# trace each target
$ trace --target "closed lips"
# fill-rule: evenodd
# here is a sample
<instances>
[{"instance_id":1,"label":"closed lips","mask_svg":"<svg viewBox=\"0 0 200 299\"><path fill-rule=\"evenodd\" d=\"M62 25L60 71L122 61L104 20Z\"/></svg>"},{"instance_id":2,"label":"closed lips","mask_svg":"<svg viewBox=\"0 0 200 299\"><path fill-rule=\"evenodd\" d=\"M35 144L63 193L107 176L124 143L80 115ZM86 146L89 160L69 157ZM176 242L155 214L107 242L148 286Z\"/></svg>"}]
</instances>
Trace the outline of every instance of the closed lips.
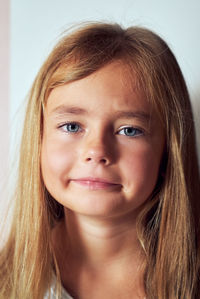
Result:
<instances>
[{"instance_id":1,"label":"closed lips","mask_svg":"<svg viewBox=\"0 0 200 299\"><path fill-rule=\"evenodd\" d=\"M85 178L82 178L72 179L69 181L75 182L79 184L84 185L89 187L93 187L98 189L110 187L121 187L121 185L117 183L100 178L94 178L89 177Z\"/></svg>"},{"instance_id":2,"label":"closed lips","mask_svg":"<svg viewBox=\"0 0 200 299\"><path fill-rule=\"evenodd\" d=\"M83 181L98 182L108 184L117 185L121 185L119 184L105 179L97 178L85 177L87 178L83 178L71 179L71 181Z\"/></svg>"}]
</instances>

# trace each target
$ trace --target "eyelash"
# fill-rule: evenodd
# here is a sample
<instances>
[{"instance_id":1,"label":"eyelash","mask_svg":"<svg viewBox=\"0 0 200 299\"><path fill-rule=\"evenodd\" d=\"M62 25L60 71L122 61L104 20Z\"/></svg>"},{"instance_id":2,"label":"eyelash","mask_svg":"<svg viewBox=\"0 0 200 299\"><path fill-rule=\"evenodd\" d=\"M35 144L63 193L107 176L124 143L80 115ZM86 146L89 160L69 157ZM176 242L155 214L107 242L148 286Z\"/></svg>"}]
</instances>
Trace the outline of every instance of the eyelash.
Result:
<instances>
[{"instance_id":1,"label":"eyelash","mask_svg":"<svg viewBox=\"0 0 200 299\"><path fill-rule=\"evenodd\" d=\"M63 130L63 131L67 133L71 133L74 134L79 132L81 127L81 125L79 123L75 122L68 122L70 123L65 123L59 126L58 128ZM69 131L68 129L66 130L63 128L65 127L69 128L71 126L77 126L80 128L78 130L74 131Z\"/></svg>"},{"instance_id":2,"label":"eyelash","mask_svg":"<svg viewBox=\"0 0 200 299\"><path fill-rule=\"evenodd\" d=\"M144 135L144 131L138 128L136 128L132 126L125 126L123 127L117 131L118 136L119 135L123 135L131 138L136 137L143 135ZM79 123L75 122L68 122L70 123L65 123L59 126L58 128L61 129L65 132L69 134L73 134L78 133L82 131L81 125ZM77 128L71 131L69 128L73 126ZM128 130L132 130L133 131L128 133L132 135L129 135L127 134ZM123 131L125 133L119 133ZM65 127L67 128L66 130L64 129Z\"/></svg>"},{"instance_id":3,"label":"eyelash","mask_svg":"<svg viewBox=\"0 0 200 299\"><path fill-rule=\"evenodd\" d=\"M120 135L123 135L131 138L136 137L143 135L144 135L144 134L143 130L142 130L138 128L136 128L132 126L126 126L124 127L117 131L119 132L116 132ZM132 130L132 135L128 135L126 134L128 130ZM124 134L120 134L121 131L124 131Z\"/></svg>"}]
</instances>

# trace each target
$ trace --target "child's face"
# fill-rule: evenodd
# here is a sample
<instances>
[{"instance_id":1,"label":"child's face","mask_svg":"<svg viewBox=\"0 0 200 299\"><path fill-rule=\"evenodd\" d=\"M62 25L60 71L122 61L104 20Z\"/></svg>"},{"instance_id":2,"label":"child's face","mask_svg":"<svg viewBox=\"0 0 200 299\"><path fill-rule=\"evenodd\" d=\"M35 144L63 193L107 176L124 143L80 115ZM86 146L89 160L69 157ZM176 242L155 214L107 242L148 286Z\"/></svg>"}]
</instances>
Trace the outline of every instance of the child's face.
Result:
<instances>
[{"instance_id":1,"label":"child's face","mask_svg":"<svg viewBox=\"0 0 200 299\"><path fill-rule=\"evenodd\" d=\"M87 215L109 217L126 215L130 212L137 211L141 205L151 194L155 186L157 179L164 146L164 134L156 115L142 94L133 89L124 67L115 61L83 79L55 88L51 93L47 102L44 118L44 128L42 148L42 172L45 185L52 196L64 206L76 212Z\"/></svg>"}]
</instances>

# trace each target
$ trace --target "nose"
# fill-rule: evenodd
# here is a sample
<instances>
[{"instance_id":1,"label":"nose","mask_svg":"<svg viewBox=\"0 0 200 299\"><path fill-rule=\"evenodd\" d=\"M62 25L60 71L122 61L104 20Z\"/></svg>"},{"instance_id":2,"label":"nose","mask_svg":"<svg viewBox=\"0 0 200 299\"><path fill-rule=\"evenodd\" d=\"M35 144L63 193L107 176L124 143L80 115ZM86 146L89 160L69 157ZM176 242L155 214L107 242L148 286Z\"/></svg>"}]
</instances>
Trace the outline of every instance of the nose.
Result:
<instances>
[{"instance_id":1,"label":"nose","mask_svg":"<svg viewBox=\"0 0 200 299\"><path fill-rule=\"evenodd\" d=\"M100 150L101 149L95 148L94 147L88 151L84 158L84 161L87 162L93 163L93 162L97 164L109 165L110 164L110 160L107 155Z\"/></svg>"},{"instance_id":2,"label":"nose","mask_svg":"<svg viewBox=\"0 0 200 299\"><path fill-rule=\"evenodd\" d=\"M86 143L84 143L84 145L82 153L82 159L84 162L85 163L89 163L100 164L106 166L110 165L113 161L114 157L114 155L111 143L108 139L107 142L105 139L103 140L99 138L99 140L97 136L88 142Z\"/></svg>"}]
</instances>

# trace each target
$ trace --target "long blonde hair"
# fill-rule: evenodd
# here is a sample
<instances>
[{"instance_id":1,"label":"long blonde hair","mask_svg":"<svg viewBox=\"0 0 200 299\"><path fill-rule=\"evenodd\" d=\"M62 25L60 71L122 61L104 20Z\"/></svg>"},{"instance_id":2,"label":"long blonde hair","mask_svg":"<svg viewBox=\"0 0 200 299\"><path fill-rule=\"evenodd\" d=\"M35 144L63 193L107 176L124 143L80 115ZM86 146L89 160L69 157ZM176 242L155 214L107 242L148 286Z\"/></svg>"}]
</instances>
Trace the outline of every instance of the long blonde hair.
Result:
<instances>
[{"instance_id":1,"label":"long blonde hair","mask_svg":"<svg viewBox=\"0 0 200 299\"><path fill-rule=\"evenodd\" d=\"M84 25L64 36L53 50L38 73L30 93L22 139L18 182L15 195L15 206L11 231L6 244L0 254L0 298L24 299L33 298L43 298L46 290L50 287L54 269L58 278L58 285L60 285L59 273L51 242L51 230L54 225L63 218L63 207L54 200L45 188L41 174L40 163L40 156L43 125L43 110L50 91L57 86L65 84L85 77L114 60L120 60L126 65L130 75L136 72L138 88L142 89L145 93L147 100L151 102L160 117L160 124L164 127L166 138L166 146L164 155L162 160L157 184L153 193L146 202L138 219L138 236L145 255L145 274L144 281L147 299L192 299L197 298L199 287L198 283L199 261L199 226L200 208L198 202L200 193L198 164L197 160L193 119L188 92L181 71L175 58L168 46L158 35L144 28L132 27L124 29L117 24L91 23Z\"/></svg>"}]
</instances>

